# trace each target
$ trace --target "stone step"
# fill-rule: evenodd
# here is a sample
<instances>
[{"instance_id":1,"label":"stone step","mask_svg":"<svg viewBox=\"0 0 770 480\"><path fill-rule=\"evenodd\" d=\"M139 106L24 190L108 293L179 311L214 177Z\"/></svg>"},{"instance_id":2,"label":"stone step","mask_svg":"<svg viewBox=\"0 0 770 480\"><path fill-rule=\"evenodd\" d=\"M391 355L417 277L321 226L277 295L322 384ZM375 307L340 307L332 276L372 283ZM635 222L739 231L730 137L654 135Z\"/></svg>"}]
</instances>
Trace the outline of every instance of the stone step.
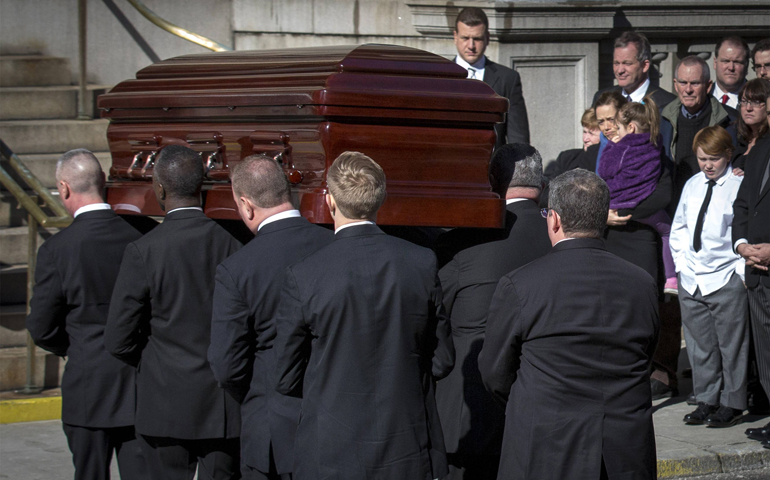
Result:
<instances>
[{"instance_id":1,"label":"stone step","mask_svg":"<svg viewBox=\"0 0 770 480\"><path fill-rule=\"evenodd\" d=\"M0 60L0 87L35 86L72 85L72 79L69 59L65 58L39 55L1 55Z\"/></svg>"},{"instance_id":2,"label":"stone step","mask_svg":"<svg viewBox=\"0 0 770 480\"><path fill-rule=\"evenodd\" d=\"M5 266L22 264L26 264L28 260L28 243L27 239L28 233L28 228L25 226L21 227L12 227L0 229L0 264ZM38 228L38 247L45 239L49 238L59 230L57 229L46 229Z\"/></svg>"},{"instance_id":3,"label":"stone step","mask_svg":"<svg viewBox=\"0 0 770 480\"><path fill-rule=\"evenodd\" d=\"M25 324L26 312L26 304L18 304L16 305L0 305L0 348L17 347L22 347L26 346L27 333Z\"/></svg>"},{"instance_id":4,"label":"stone step","mask_svg":"<svg viewBox=\"0 0 770 480\"><path fill-rule=\"evenodd\" d=\"M78 114L78 108L79 86L63 86L23 87L12 87L0 88L0 120L57 119L75 118ZM99 113L95 106L96 97L106 92L110 87L101 85L88 85L87 104L87 111L91 118L99 118Z\"/></svg>"},{"instance_id":5,"label":"stone step","mask_svg":"<svg viewBox=\"0 0 770 480\"><path fill-rule=\"evenodd\" d=\"M109 123L108 119L88 120L26 120L0 121L0 136L16 155L26 154L59 153L75 148L84 148L96 152L109 151L106 133Z\"/></svg>"},{"instance_id":6,"label":"stone step","mask_svg":"<svg viewBox=\"0 0 770 480\"><path fill-rule=\"evenodd\" d=\"M17 390L23 388L26 383L26 347L0 348L0 391ZM63 359L36 347L35 354L34 384L39 387L55 388L59 386L65 363Z\"/></svg>"}]
</instances>

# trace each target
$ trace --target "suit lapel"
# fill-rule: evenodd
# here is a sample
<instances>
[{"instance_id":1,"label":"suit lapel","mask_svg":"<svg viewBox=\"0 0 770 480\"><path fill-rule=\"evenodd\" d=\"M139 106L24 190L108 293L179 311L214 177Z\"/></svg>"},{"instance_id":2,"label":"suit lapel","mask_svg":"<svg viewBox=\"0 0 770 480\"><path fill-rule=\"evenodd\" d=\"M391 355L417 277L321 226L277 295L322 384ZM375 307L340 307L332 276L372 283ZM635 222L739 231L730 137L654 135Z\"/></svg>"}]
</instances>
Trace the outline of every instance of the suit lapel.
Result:
<instances>
[{"instance_id":1,"label":"suit lapel","mask_svg":"<svg viewBox=\"0 0 770 480\"><path fill-rule=\"evenodd\" d=\"M497 65L493 62L486 58L484 78L484 82L494 89L499 80L499 76L497 74Z\"/></svg>"},{"instance_id":2,"label":"suit lapel","mask_svg":"<svg viewBox=\"0 0 770 480\"><path fill-rule=\"evenodd\" d=\"M765 156L763 160L762 166L758 173L758 187L763 189L759 193L757 200L757 205L762 199L762 198L770 192L770 177L764 186L764 188L762 188L762 181L764 177L766 171L770 162L770 151Z\"/></svg>"}]
</instances>

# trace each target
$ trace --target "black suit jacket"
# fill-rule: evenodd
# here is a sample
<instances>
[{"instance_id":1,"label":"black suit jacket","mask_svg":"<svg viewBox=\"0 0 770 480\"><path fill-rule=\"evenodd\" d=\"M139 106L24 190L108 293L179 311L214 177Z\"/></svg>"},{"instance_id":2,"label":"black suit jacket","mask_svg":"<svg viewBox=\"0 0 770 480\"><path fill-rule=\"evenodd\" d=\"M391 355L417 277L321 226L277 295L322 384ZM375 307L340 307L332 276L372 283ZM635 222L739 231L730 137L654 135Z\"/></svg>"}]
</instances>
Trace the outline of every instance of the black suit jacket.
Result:
<instances>
[{"instance_id":1,"label":"black suit jacket","mask_svg":"<svg viewBox=\"0 0 770 480\"><path fill-rule=\"evenodd\" d=\"M660 110L674 100L677 99L677 95L676 95L661 88L650 85L645 95L645 96L651 93L652 98ZM607 91L622 91L622 87L617 85L599 90L595 94L592 101L592 106L595 105L600 95Z\"/></svg>"},{"instance_id":2,"label":"black suit jacket","mask_svg":"<svg viewBox=\"0 0 770 480\"><path fill-rule=\"evenodd\" d=\"M495 130L497 135L496 148L509 143L522 143L529 144L530 140L529 124L525 102L523 96L520 75L516 71L494 62L486 58L484 77L483 81L489 85L497 94L509 99L509 109L504 123L495 125Z\"/></svg>"},{"instance_id":3,"label":"black suit jacket","mask_svg":"<svg viewBox=\"0 0 770 480\"><path fill-rule=\"evenodd\" d=\"M443 302L451 323L456 354L456 368L445 378L437 383L436 398L447 450L452 453L500 455L504 422L504 412L484 388L478 368L477 359L483 345L488 308L498 282L504 275L546 254L551 249L546 220L541 216L539 206L531 199L508 204L504 229L458 229L450 231L439 239L440 248L456 250L451 259L439 272L443 294Z\"/></svg>"},{"instance_id":4,"label":"black suit jacket","mask_svg":"<svg viewBox=\"0 0 770 480\"><path fill-rule=\"evenodd\" d=\"M333 232L299 217L279 220L265 225L249 243L217 267L212 319L211 340L208 356L215 377L223 387L241 402L242 427L241 432L242 462L262 472L270 472L270 451L271 443L278 474L292 472L294 438L300 413L300 399L278 394L275 390L275 362L273 346L276 333L275 319L286 267L333 241Z\"/></svg>"},{"instance_id":5,"label":"black suit jacket","mask_svg":"<svg viewBox=\"0 0 770 480\"><path fill-rule=\"evenodd\" d=\"M333 242L287 270L277 321L278 335L276 342L278 391L287 394L302 388L302 414L296 437L294 480L324 478L358 480L363 478L432 480L447 475L445 452L434 396L434 379L446 376L453 366L454 356L450 325L443 310L435 256L431 251L385 234L375 224L347 227L336 234Z\"/></svg>"},{"instance_id":6,"label":"black suit jacket","mask_svg":"<svg viewBox=\"0 0 770 480\"><path fill-rule=\"evenodd\" d=\"M764 174L770 162L770 136L758 139L751 152L752 159L747 160L744 167L745 174L736 198L733 204L734 216L732 228L733 243L740 239L745 239L751 244L770 243L770 180L768 180L764 188L760 189ZM760 283L770 289L770 275L766 272L747 266L745 273L745 282L748 287L755 287Z\"/></svg>"},{"instance_id":7,"label":"black suit jacket","mask_svg":"<svg viewBox=\"0 0 770 480\"><path fill-rule=\"evenodd\" d=\"M70 225L42 244L38 252L34 287L30 313L26 321L27 328L37 345L57 355L68 357L61 384L62 396L62 420L65 424L93 428L108 428L134 425L135 369L113 358L104 347L104 333L110 299L126 246L142 236L139 232L117 216L112 210L98 210L79 214Z\"/></svg>"},{"instance_id":8,"label":"black suit jacket","mask_svg":"<svg viewBox=\"0 0 770 480\"><path fill-rule=\"evenodd\" d=\"M137 380L136 431L144 435L182 439L234 438L240 435L240 405L217 385L206 356L210 341L212 302L216 266L239 248L240 244L228 232L197 210L182 210L169 213L161 225L127 247L111 301L105 339L106 348L118 358L132 365L138 365Z\"/></svg>"},{"instance_id":9,"label":"black suit jacket","mask_svg":"<svg viewBox=\"0 0 770 480\"><path fill-rule=\"evenodd\" d=\"M507 402L504 441L498 479L600 479L602 456L610 478L656 479L656 462L649 371L659 332L657 289L654 281L646 272L607 252L600 239L574 239L558 243L547 255L501 278L490 307L484 347L479 356L479 367L485 386L502 402Z\"/></svg>"}]
</instances>

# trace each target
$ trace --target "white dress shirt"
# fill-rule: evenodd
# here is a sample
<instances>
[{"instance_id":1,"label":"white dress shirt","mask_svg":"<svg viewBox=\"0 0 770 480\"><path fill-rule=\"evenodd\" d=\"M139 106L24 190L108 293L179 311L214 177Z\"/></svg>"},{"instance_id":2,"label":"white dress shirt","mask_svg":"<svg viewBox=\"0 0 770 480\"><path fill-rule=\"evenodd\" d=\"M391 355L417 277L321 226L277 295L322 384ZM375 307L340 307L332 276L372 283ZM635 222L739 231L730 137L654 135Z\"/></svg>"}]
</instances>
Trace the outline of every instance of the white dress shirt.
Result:
<instances>
[{"instance_id":1,"label":"white dress shirt","mask_svg":"<svg viewBox=\"0 0 770 480\"><path fill-rule=\"evenodd\" d=\"M738 109L738 95L735 93L723 92L716 82L714 84L713 95L721 105L722 101L722 97L726 94L728 95L728 100L726 104L727 105L735 109Z\"/></svg>"},{"instance_id":2,"label":"white dress shirt","mask_svg":"<svg viewBox=\"0 0 770 480\"><path fill-rule=\"evenodd\" d=\"M180 208L173 209L167 212L166 211L166 215L170 215L169 214L177 211L188 210L194 210L203 211L202 207L178 207Z\"/></svg>"},{"instance_id":3,"label":"white dress shirt","mask_svg":"<svg viewBox=\"0 0 770 480\"><path fill-rule=\"evenodd\" d=\"M335 234L344 229L350 227L369 224L374 225L374 222L363 220L365 221L360 221L354 222L340 226L339 228L335 229Z\"/></svg>"},{"instance_id":4,"label":"white dress shirt","mask_svg":"<svg viewBox=\"0 0 770 480\"><path fill-rule=\"evenodd\" d=\"M743 178L732 174L732 167L728 167L724 174L717 180L712 192L712 197L705 215L701 237L702 249L696 253L693 247L693 235L700 210L708 189L708 180L704 173L700 172L688 180L682 192L681 198L673 222L670 235L670 247L679 277L679 285L691 295L699 288L702 295L707 295L716 291L726 285L734 272L744 279L745 260L733 251L732 242L733 203Z\"/></svg>"},{"instance_id":5,"label":"white dress shirt","mask_svg":"<svg viewBox=\"0 0 770 480\"><path fill-rule=\"evenodd\" d=\"M299 211L295 209L284 211L273 215L264 220L259 225L257 229L258 231L266 225L274 222L280 220L288 218L300 217L301 215Z\"/></svg>"},{"instance_id":6,"label":"white dress shirt","mask_svg":"<svg viewBox=\"0 0 770 480\"><path fill-rule=\"evenodd\" d=\"M641 103L645 96L649 88L650 84L649 77L645 82L638 87L635 91L629 94L623 89L621 90L622 96L626 97L630 96L632 102Z\"/></svg>"},{"instance_id":7,"label":"white dress shirt","mask_svg":"<svg viewBox=\"0 0 770 480\"><path fill-rule=\"evenodd\" d=\"M485 57L483 56L476 62L472 65L465 61L458 54L455 58L456 64L464 68L468 71L468 77L466 78L471 78L483 81L484 77L485 69Z\"/></svg>"},{"instance_id":8,"label":"white dress shirt","mask_svg":"<svg viewBox=\"0 0 770 480\"><path fill-rule=\"evenodd\" d=\"M107 203L95 203L84 206L80 208L74 213L73 217L77 218L76 217L81 214L92 211L103 210L108 210L112 209L111 205Z\"/></svg>"}]
</instances>

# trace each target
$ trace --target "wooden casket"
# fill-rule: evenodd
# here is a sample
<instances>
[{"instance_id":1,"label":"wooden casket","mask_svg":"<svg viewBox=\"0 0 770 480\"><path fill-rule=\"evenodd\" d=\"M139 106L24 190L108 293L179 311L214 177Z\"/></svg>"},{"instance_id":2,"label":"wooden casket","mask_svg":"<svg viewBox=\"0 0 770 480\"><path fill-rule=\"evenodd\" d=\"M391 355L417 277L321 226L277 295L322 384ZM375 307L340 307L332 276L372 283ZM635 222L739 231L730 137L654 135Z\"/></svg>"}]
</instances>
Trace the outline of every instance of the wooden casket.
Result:
<instances>
[{"instance_id":1,"label":"wooden casket","mask_svg":"<svg viewBox=\"0 0 770 480\"><path fill-rule=\"evenodd\" d=\"M111 120L107 133L113 161L106 199L120 214L163 215L151 189L153 160L158 150L168 144L182 144L200 152L208 177L203 190L204 212L213 219L239 219L229 184L228 167L257 152L276 158L283 165L301 213L313 223L333 223L325 202L325 171L343 151L360 151L381 164L387 176L387 199L377 216L379 225L500 227L503 221L504 203L489 187L488 164L495 141L494 124L503 121L508 102L479 80L466 80L466 71L443 57L413 48L387 45L363 45L185 55L165 60L138 71L136 80L125 80L97 100L103 117Z\"/></svg>"}]
</instances>

